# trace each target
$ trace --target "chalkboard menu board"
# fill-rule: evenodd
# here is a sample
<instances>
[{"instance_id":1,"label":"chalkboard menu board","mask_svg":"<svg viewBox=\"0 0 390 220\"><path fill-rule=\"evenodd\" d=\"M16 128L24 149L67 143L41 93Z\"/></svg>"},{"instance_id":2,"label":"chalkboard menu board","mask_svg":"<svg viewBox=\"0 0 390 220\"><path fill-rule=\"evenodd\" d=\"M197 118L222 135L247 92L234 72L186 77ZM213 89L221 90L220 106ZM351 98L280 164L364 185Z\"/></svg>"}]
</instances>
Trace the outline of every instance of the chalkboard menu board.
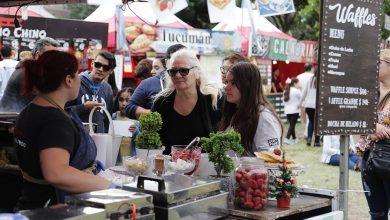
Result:
<instances>
[{"instance_id":1,"label":"chalkboard menu board","mask_svg":"<svg viewBox=\"0 0 390 220\"><path fill-rule=\"evenodd\" d=\"M321 41L319 52L320 59L319 64L319 71L317 83L316 131L318 135L336 134L360 134L373 133L375 129L378 83L378 66L380 47L381 12L382 4L381 0L322 0Z\"/></svg>"}]
</instances>

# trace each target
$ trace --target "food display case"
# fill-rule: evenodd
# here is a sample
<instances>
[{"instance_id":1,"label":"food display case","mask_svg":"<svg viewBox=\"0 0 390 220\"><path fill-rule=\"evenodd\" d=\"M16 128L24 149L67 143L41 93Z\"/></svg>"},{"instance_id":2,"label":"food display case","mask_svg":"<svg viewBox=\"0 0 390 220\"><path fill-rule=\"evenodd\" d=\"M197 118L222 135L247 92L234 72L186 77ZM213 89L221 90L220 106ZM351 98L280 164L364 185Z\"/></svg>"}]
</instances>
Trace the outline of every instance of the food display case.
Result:
<instances>
[{"instance_id":1,"label":"food display case","mask_svg":"<svg viewBox=\"0 0 390 220\"><path fill-rule=\"evenodd\" d=\"M228 215L227 210L227 201L228 193L226 192L220 191L220 181L207 179L179 174L174 174L156 178L143 176L139 176L137 181L123 186L123 189L138 192L142 192L153 195L154 211L158 219L218 219Z\"/></svg>"},{"instance_id":2,"label":"food display case","mask_svg":"<svg viewBox=\"0 0 390 220\"><path fill-rule=\"evenodd\" d=\"M119 217L128 218L132 219L134 215L135 219L144 220L155 220L155 215L153 211L153 199L151 195L139 192L131 192L118 189L106 189L108 190L103 190L80 194L68 196L65 198L65 202L69 205L76 206L84 206L98 208L105 210L107 220L108 219L119 219Z\"/></svg>"}]
</instances>

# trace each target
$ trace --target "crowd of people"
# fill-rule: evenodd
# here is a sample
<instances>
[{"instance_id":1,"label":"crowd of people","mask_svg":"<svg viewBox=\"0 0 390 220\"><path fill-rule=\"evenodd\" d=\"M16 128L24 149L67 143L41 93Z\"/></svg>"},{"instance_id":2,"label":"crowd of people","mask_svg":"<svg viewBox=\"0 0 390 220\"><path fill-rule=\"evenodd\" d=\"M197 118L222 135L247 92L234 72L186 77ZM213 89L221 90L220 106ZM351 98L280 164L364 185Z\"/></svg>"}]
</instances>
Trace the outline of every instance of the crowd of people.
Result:
<instances>
[{"instance_id":1,"label":"crowd of people","mask_svg":"<svg viewBox=\"0 0 390 220\"><path fill-rule=\"evenodd\" d=\"M280 148L283 144L292 145L299 143L296 126L300 118L307 146L311 146L313 135L315 148L323 145L322 163L336 166L340 164L340 136L334 135L318 136L314 134L314 119L316 104L317 66L305 65L305 72L286 81L284 87L278 78L279 69L275 69L272 79L272 90L282 94L284 109L289 128L284 132L283 122L268 99L263 87L263 80L258 67L247 58L238 53L231 54L222 59L220 70L222 86L209 80L202 68L196 53L179 44L173 45L168 48L166 56L143 60L135 67L135 75L141 82L135 89L126 87L118 91L113 83L116 60L113 54L104 50L98 52L92 62L90 70L78 74L78 59L69 53L60 51L58 42L50 38L45 38L37 41L31 53L32 57L18 62L12 59L12 48L4 45L1 51L3 59L0 63L0 108L4 110L20 112L14 131L16 150L24 180L22 196L19 201L19 209L30 209L61 202L66 194L84 192L115 187L113 183L95 175L103 165L96 160L96 146L83 125L88 122L91 110L98 106L106 109L111 113L114 120L125 120L135 122L128 128L135 136L141 131L137 120L142 113L155 112L160 113L163 121L162 128L159 133L165 149L164 154L171 154L171 145L186 145L195 137L207 137L212 132L233 130L239 132L246 156L254 156L256 151ZM387 203L390 203L389 183L387 179L378 179L363 173L372 141L390 138L390 131L384 119L388 114L390 91L390 50L382 51L379 75L380 85L377 132L362 138L358 143L356 148L352 137L350 137L349 166L350 170L361 170L363 183L372 218L379 219L388 211ZM91 120L96 124L96 132L108 133L108 123L103 111L95 111ZM129 142L128 151L121 153L132 156L136 155L134 142Z\"/></svg>"}]
</instances>

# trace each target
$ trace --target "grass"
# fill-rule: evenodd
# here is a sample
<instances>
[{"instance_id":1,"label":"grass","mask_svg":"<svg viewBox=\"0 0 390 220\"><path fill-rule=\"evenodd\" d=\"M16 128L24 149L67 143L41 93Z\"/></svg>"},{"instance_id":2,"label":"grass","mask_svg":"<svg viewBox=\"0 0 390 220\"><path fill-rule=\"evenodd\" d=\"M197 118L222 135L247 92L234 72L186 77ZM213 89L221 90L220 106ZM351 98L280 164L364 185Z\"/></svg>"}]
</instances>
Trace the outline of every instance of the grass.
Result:
<instances>
[{"instance_id":1,"label":"grass","mask_svg":"<svg viewBox=\"0 0 390 220\"><path fill-rule=\"evenodd\" d=\"M292 159L305 167L305 172L297 177L298 185L300 187L317 188L333 190L337 191L339 188L339 167L327 165L320 162L322 151L322 147L307 147L304 139L302 130L299 124L296 129L299 140L299 143L292 145L285 145L284 147L287 159ZM348 219L354 220L359 219L369 219L368 206L363 192L360 172L353 171L349 170L349 186L348 203Z\"/></svg>"}]
</instances>

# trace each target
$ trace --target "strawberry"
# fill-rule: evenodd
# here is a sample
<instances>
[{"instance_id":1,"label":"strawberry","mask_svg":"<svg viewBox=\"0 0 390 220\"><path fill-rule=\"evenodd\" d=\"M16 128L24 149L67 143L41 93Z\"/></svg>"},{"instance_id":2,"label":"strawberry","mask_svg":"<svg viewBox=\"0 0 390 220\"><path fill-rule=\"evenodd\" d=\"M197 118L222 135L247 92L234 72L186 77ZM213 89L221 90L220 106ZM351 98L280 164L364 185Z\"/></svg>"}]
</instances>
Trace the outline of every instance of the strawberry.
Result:
<instances>
[{"instance_id":1,"label":"strawberry","mask_svg":"<svg viewBox=\"0 0 390 220\"><path fill-rule=\"evenodd\" d=\"M261 196L261 192L262 193L259 189L257 189L254 191L254 195L257 196Z\"/></svg>"},{"instance_id":2,"label":"strawberry","mask_svg":"<svg viewBox=\"0 0 390 220\"><path fill-rule=\"evenodd\" d=\"M236 174L236 182L240 182L240 180L241 180L243 176L242 173L238 172Z\"/></svg>"},{"instance_id":3,"label":"strawberry","mask_svg":"<svg viewBox=\"0 0 390 220\"><path fill-rule=\"evenodd\" d=\"M253 196L251 195L246 195L246 198L245 196L246 201L252 201L253 200Z\"/></svg>"},{"instance_id":4,"label":"strawberry","mask_svg":"<svg viewBox=\"0 0 390 220\"><path fill-rule=\"evenodd\" d=\"M244 203L244 206L251 209L251 208L255 207L254 206L253 202L248 201Z\"/></svg>"},{"instance_id":5,"label":"strawberry","mask_svg":"<svg viewBox=\"0 0 390 220\"><path fill-rule=\"evenodd\" d=\"M245 192L242 191L237 194L241 197L244 197L245 196Z\"/></svg>"},{"instance_id":6,"label":"strawberry","mask_svg":"<svg viewBox=\"0 0 390 220\"><path fill-rule=\"evenodd\" d=\"M258 187L260 187L264 184L264 180L260 178L261 179L257 179L257 182L256 180Z\"/></svg>"},{"instance_id":7,"label":"strawberry","mask_svg":"<svg viewBox=\"0 0 390 220\"><path fill-rule=\"evenodd\" d=\"M261 198L259 197L253 197L253 201L255 205L257 205L261 203Z\"/></svg>"},{"instance_id":8,"label":"strawberry","mask_svg":"<svg viewBox=\"0 0 390 220\"><path fill-rule=\"evenodd\" d=\"M246 202L245 198L244 197L240 197L240 203L243 204Z\"/></svg>"},{"instance_id":9,"label":"strawberry","mask_svg":"<svg viewBox=\"0 0 390 220\"><path fill-rule=\"evenodd\" d=\"M250 175L246 173L243 175L246 180L247 180L251 179L251 175Z\"/></svg>"},{"instance_id":10,"label":"strawberry","mask_svg":"<svg viewBox=\"0 0 390 220\"><path fill-rule=\"evenodd\" d=\"M255 173L255 179L257 180L262 178L262 175L259 173Z\"/></svg>"},{"instance_id":11,"label":"strawberry","mask_svg":"<svg viewBox=\"0 0 390 220\"><path fill-rule=\"evenodd\" d=\"M243 179L240 181L240 187L242 187L244 189L248 189L249 185L249 182L247 180Z\"/></svg>"},{"instance_id":12,"label":"strawberry","mask_svg":"<svg viewBox=\"0 0 390 220\"><path fill-rule=\"evenodd\" d=\"M275 150L274 148L274 154L279 155L277 156L281 156L282 152L280 149L276 148Z\"/></svg>"},{"instance_id":13,"label":"strawberry","mask_svg":"<svg viewBox=\"0 0 390 220\"><path fill-rule=\"evenodd\" d=\"M247 173L251 171L251 168L245 168L245 172Z\"/></svg>"},{"instance_id":14,"label":"strawberry","mask_svg":"<svg viewBox=\"0 0 390 220\"><path fill-rule=\"evenodd\" d=\"M165 11L163 10L167 9L168 5L167 6L167 2L163 1L165 2L161 2L159 6L160 6L160 11Z\"/></svg>"},{"instance_id":15,"label":"strawberry","mask_svg":"<svg viewBox=\"0 0 390 220\"><path fill-rule=\"evenodd\" d=\"M256 181L257 180L251 179L250 178L249 183L250 187L254 189L257 189L258 187L258 185Z\"/></svg>"},{"instance_id":16,"label":"strawberry","mask_svg":"<svg viewBox=\"0 0 390 220\"><path fill-rule=\"evenodd\" d=\"M252 195L254 192L254 191L250 186L247 190L247 194L248 194Z\"/></svg>"},{"instance_id":17,"label":"strawberry","mask_svg":"<svg viewBox=\"0 0 390 220\"><path fill-rule=\"evenodd\" d=\"M260 210L263 206L260 202L259 204L255 205L254 208L256 210Z\"/></svg>"}]
</instances>

